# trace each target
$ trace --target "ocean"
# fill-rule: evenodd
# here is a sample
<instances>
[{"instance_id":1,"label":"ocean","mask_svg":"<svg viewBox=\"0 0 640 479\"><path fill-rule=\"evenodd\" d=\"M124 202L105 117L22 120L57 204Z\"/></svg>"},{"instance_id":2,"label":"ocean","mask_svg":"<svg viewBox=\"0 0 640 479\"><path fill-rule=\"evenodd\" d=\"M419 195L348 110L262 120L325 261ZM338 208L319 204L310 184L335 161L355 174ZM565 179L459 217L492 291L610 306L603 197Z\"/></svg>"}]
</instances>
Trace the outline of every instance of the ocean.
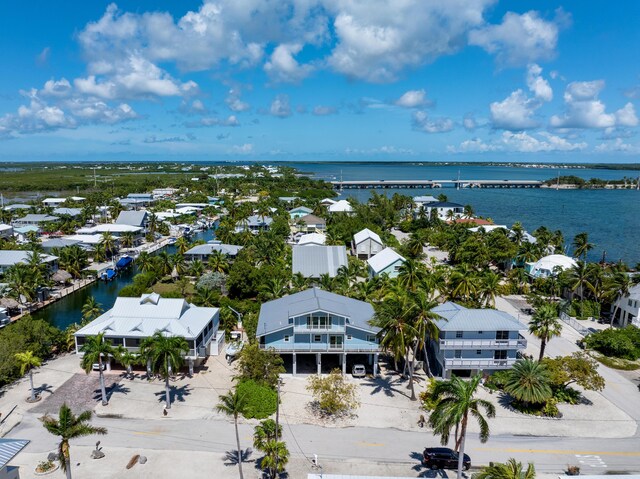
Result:
<instances>
[{"instance_id":1,"label":"ocean","mask_svg":"<svg viewBox=\"0 0 640 479\"><path fill-rule=\"evenodd\" d=\"M472 206L476 215L491 218L495 223L510 226L519 220L530 233L540 226L562 231L570 254L572 237L581 232L588 232L590 241L596 245L587 258L592 261L600 261L604 254L608 262L622 260L632 266L640 263L640 190L565 190L543 189L458 189L445 187L441 189L382 189L377 192L392 195L396 193L412 196L446 194L450 201ZM301 172L312 173L314 177L325 180L414 179L445 180L461 179L510 180L544 180L561 175L574 175L585 179L596 178L607 180L617 180L625 177L637 179L640 172L632 170L617 170L582 168L542 168L472 165L434 165L415 163L300 163L289 164ZM353 197L364 202L374 190L343 190L341 197Z\"/></svg>"}]
</instances>

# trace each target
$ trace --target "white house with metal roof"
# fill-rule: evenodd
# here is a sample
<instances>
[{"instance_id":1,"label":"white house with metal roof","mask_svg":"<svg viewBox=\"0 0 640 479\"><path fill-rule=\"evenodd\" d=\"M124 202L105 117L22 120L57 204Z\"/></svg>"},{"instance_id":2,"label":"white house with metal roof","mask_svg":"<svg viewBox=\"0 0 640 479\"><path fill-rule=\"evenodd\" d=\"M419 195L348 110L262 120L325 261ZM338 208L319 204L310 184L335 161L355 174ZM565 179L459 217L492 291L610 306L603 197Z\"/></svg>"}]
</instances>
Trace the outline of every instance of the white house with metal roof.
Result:
<instances>
[{"instance_id":1,"label":"white house with metal roof","mask_svg":"<svg viewBox=\"0 0 640 479\"><path fill-rule=\"evenodd\" d=\"M436 214L442 220L447 220L451 215L454 219L462 217L464 210L464 206L460 204L446 201L429 203L424 204L422 208L425 212L426 216L431 217L432 214Z\"/></svg>"},{"instance_id":2,"label":"white house with metal roof","mask_svg":"<svg viewBox=\"0 0 640 479\"><path fill-rule=\"evenodd\" d=\"M12 222L13 227L30 226L39 226L44 223L58 221L60 218L56 216L45 214L28 214L21 218L14 219Z\"/></svg>"},{"instance_id":3,"label":"white house with metal roof","mask_svg":"<svg viewBox=\"0 0 640 479\"><path fill-rule=\"evenodd\" d=\"M350 203L346 200L340 200L328 205L328 212L332 214L335 213L344 213L349 214L353 212L353 208Z\"/></svg>"},{"instance_id":4,"label":"white house with metal roof","mask_svg":"<svg viewBox=\"0 0 640 479\"><path fill-rule=\"evenodd\" d=\"M306 278L319 278L326 273L332 278L336 276L339 268L343 266L348 266L348 260L345 246L329 246L307 245L295 245L292 249L292 271L294 275L300 273Z\"/></svg>"},{"instance_id":5,"label":"white house with metal roof","mask_svg":"<svg viewBox=\"0 0 640 479\"><path fill-rule=\"evenodd\" d=\"M0 479L19 479L19 467L9 465L9 462L23 449L29 444L29 440L5 438L0 438Z\"/></svg>"},{"instance_id":6,"label":"white house with metal roof","mask_svg":"<svg viewBox=\"0 0 640 479\"><path fill-rule=\"evenodd\" d=\"M382 240L378 234L366 228L354 234L353 245L353 251L360 259L367 259L377 254L385 248Z\"/></svg>"},{"instance_id":7,"label":"white house with metal roof","mask_svg":"<svg viewBox=\"0 0 640 479\"><path fill-rule=\"evenodd\" d=\"M312 209L304 206L298 206L288 211L291 220L296 220L301 217L311 214L313 211Z\"/></svg>"},{"instance_id":8,"label":"white house with metal roof","mask_svg":"<svg viewBox=\"0 0 640 479\"><path fill-rule=\"evenodd\" d=\"M43 200L42 199L42 204L47 207L57 207L61 205L67 201L67 199L65 198L47 198Z\"/></svg>"},{"instance_id":9,"label":"white house with metal roof","mask_svg":"<svg viewBox=\"0 0 640 479\"><path fill-rule=\"evenodd\" d=\"M628 295L622 295L618 297L615 303L612 307L612 314L615 313L614 321L622 327L629 325L640 327L640 284L637 284L628 289Z\"/></svg>"},{"instance_id":10,"label":"white house with metal roof","mask_svg":"<svg viewBox=\"0 0 640 479\"><path fill-rule=\"evenodd\" d=\"M253 233L257 233L261 231L269 230L271 223L272 225L273 220L270 216L252 215L245 219L246 220L239 221L236 225L235 231L239 233L248 230Z\"/></svg>"},{"instance_id":11,"label":"white house with metal roof","mask_svg":"<svg viewBox=\"0 0 640 479\"><path fill-rule=\"evenodd\" d=\"M532 278L547 278L551 276L557 276L562 271L573 268L577 265L576 261L572 258L568 256L560 254L552 254L544 257L535 262L525 263L525 270Z\"/></svg>"},{"instance_id":12,"label":"white house with metal roof","mask_svg":"<svg viewBox=\"0 0 640 479\"><path fill-rule=\"evenodd\" d=\"M440 335L432 344L429 354L429 361L433 373L448 379L453 374L462 377L467 377L482 372L491 373L495 371L510 368L518 358L520 352L526 348L527 342L520 332L528 328L508 313L491 309L469 309L452 302L447 302L431 310L440 317L435 322Z\"/></svg>"},{"instance_id":13,"label":"white house with metal roof","mask_svg":"<svg viewBox=\"0 0 640 479\"><path fill-rule=\"evenodd\" d=\"M113 307L75 333L76 352L82 357L81 349L87 338L104 332L104 338L114 346L122 346L134 353L138 351L142 341L158 331L168 336L180 336L185 338L190 348L185 356L191 372L196 361L202 360L211 355L218 355L224 340L224 332L219 330L219 309L200 307L190 304L185 299L163 298L156 293L145 294L138 298L118 297ZM111 357L106 368L110 369Z\"/></svg>"},{"instance_id":14,"label":"white house with metal roof","mask_svg":"<svg viewBox=\"0 0 640 479\"><path fill-rule=\"evenodd\" d=\"M5 238L7 239L12 237L13 235L13 227L9 225L5 224L0 224L0 238Z\"/></svg>"},{"instance_id":15,"label":"white house with metal roof","mask_svg":"<svg viewBox=\"0 0 640 479\"><path fill-rule=\"evenodd\" d=\"M379 329L368 324L374 315L374 309L369 303L349 298L317 288L313 288L264 303L261 307L256 334L261 348L271 350L278 353L291 362L293 375L297 374L299 362L312 360L316 363L316 373L321 374L323 361L330 368L340 366L345 374L348 362L368 362L372 367L373 375L377 374L377 365L380 348L377 337Z\"/></svg>"},{"instance_id":16,"label":"white house with metal roof","mask_svg":"<svg viewBox=\"0 0 640 479\"><path fill-rule=\"evenodd\" d=\"M385 274L392 278L394 278L398 276L400 268L406 260L394 250L390 248L385 248L384 250L367 260L369 275L371 278Z\"/></svg>"},{"instance_id":17,"label":"white house with metal roof","mask_svg":"<svg viewBox=\"0 0 640 479\"><path fill-rule=\"evenodd\" d=\"M326 235L319 233L309 233L307 234L303 234L299 239L297 244L300 246L309 246L311 245L322 246L326 244Z\"/></svg>"},{"instance_id":18,"label":"white house with metal roof","mask_svg":"<svg viewBox=\"0 0 640 479\"><path fill-rule=\"evenodd\" d=\"M146 228L148 221L148 212L144 210L129 210L125 211L121 211L116 219L115 224L122 225L127 225L136 227L141 228Z\"/></svg>"},{"instance_id":19,"label":"white house with metal roof","mask_svg":"<svg viewBox=\"0 0 640 479\"><path fill-rule=\"evenodd\" d=\"M232 259L236 257L239 252L243 247L229 244L225 244L218 241L213 241L208 243L195 246L185 252L185 259L189 261L198 260L207 261L212 254L217 251Z\"/></svg>"},{"instance_id":20,"label":"white house with metal roof","mask_svg":"<svg viewBox=\"0 0 640 479\"><path fill-rule=\"evenodd\" d=\"M19 250L0 250L0 274L4 273L9 268L17 264L26 264L29 262L29 258L32 253L31 251ZM40 262L46 265L50 274L58 270L58 257L56 256L40 253Z\"/></svg>"}]
</instances>

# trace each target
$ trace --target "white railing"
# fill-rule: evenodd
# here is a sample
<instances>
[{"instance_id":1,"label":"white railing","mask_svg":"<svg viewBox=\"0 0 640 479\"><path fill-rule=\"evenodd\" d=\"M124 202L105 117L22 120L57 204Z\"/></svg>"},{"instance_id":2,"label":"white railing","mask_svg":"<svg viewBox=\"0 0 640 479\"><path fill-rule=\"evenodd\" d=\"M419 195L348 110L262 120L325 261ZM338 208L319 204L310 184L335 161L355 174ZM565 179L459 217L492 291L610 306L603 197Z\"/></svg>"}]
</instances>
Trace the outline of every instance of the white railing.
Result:
<instances>
[{"instance_id":1,"label":"white railing","mask_svg":"<svg viewBox=\"0 0 640 479\"><path fill-rule=\"evenodd\" d=\"M566 312L562 311L559 316L560 320L571 327L583 336L587 336L589 333L588 329L578 322L578 321L575 317L569 316Z\"/></svg>"},{"instance_id":2,"label":"white railing","mask_svg":"<svg viewBox=\"0 0 640 479\"><path fill-rule=\"evenodd\" d=\"M277 352L343 352L347 353L366 352L376 352L380 351L379 345L367 345L369 346L362 345L356 346L346 345L335 347L325 344L312 344L305 343L299 344L260 345L260 349L272 349Z\"/></svg>"},{"instance_id":3,"label":"white railing","mask_svg":"<svg viewBox=\"0 0 640 479\"><path fill-rule=\"evenodd\" d=\"M489 348L493 349L522 348L526 348L527 344L527 340L521 336L517 339L510 339L504 340L492 339L443 339L439 340L440 349L485 349Z\"/></svg>"},{"instance_id":4,"label":"white railing","mask_svg":"<svg viewBox=\"0 0 640 479\"><path fill-rule=\"evenodd\" d=\"M345 326L331 325L324 326L314 325L308 325L294 325L294 333L300 333L333 332L337 332L344 333L345 329Z\"/></svg>"},{"instance_id":5,"label":"white railing","mask_svg":"<svg viewBox=\"0 0 640 479\"><path fill-rule=\"evenodd\" d=\"M516 358L498 359L483 359L461 358L445 358L445 368L458 367L467 367L472 369L484 367L489 367L498 369L511 367L516 362Z\"/></svg>"}]
</instances>

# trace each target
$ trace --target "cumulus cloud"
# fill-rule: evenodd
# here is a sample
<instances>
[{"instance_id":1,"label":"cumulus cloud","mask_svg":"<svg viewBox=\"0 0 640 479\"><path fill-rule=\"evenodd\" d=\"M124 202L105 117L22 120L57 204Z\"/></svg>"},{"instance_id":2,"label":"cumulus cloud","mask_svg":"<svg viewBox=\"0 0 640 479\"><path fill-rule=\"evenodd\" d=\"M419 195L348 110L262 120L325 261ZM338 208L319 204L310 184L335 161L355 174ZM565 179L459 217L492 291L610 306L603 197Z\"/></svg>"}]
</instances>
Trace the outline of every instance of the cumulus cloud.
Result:
<instances>
[{"instance_id":1,"label":"cumulus cloud","mask_svg":"<svg viewBox=\"0 0 640 479\"><path fill-rule=\"evenodd\" d=\"M349 147L345 149L345 153L351 155L411 155L415 153L412 149L396 147L391 145L385 145L375 148L367 149L353 148Z\"/></svg>"},{"instance_id":2,"label":"cumulus cloud","mask_svg":"<svg viewBox=\"0 0 640 479\"><path fill-rule=\"evenodd\" d=\"M337 109L334 107L319 105L315 107L314 107L312 111L312 114L318 116L325 116L335 114L337 113Z\"/></svg>"},{"instance_id":3,"label":"cumulus cloud","mask_svg":"<svg viewBox=\"0 0 640 479\"><path fill-rule=\"evenodd\" d=\"M209 110L200 99L196 99L192 101L184 99L181 103L178 109L179 112L185 115L203 115L209 113Z\"/></svg>"},{"instance_id":4,"label":"cumulus cloud","mask_svg":"<svg viewBox=\"0 0 640 479\"><path fill-rule=\"evenodd\" d=\"M419 90L410 90L406 92L399 98L395 101L395 105L407 108L414 108L423 106L429 103L426 98L426 93L424 89Z\"/></svg>"},{"instance_id":5,"label":"cumulus cloud","mask_svg":"<svg viewBox=\"0 0 640 479\"><path fill-rule=\"evenodd\" d=\"M289 96L282 94L276 96L271 105L269 109L269 113L274 116L281 118L285 118L291 116L291 107L289 101Z\"/></svg>"},{"instance_id":6,"label":"cumulus cloud","mask_svg":"<svg viewBox=\"0 0 640 479\"><path fill-rule=\"evenodd\" d=\"M558 10L554 19L550 21L543 19L537 11L530 11L520 15L509 11L504 15L502 23L494 25L485 25L469 32L469 44L479 46L488 52L496 55L496 59L499 64L505 66L517 66L541 60L547 60L554 57L560 28L568 23L569 17L562 10Z\"/></svg>"},{"instance_id":7,"label":"cumulus cloud","mask_svg":"<svg viewBox=\"0 0 640 479\"><path fill-rule=\"evenodd\" d=\"M155 135L151 135L143 139L144 143L150 144L157 143L177 143L186 142L187 139L179 136L167 137L158 137Z\"/></svg>"},{"instance_id":8,"label":"cumulus cloud","mask_svg":"<svg viewBox=\"0 0 640 479\"><path fill-rule=\"evenodd\" d=\"M532 64L528 66L526 79L529 90L534 93L534 96L540 100L548 102L552 100L553 96L553 92L547 80L541 76L542 68L536 64Z\"/></svg>"},{"instance_id":9,"label":"cumulus cloud","mask_svg":"<svg viewBox=\"0 0 640 479\"><path fill-rule=\"evenodd\" d=\"M463 119L462 123L464 128L468 131L474 131L478 126L477 122L472 114L466 114Z\"/></svg>"},{"instance_id":10,"label":"cumulus cloud","mask_svg":"<svg viewBox=\"0 0 640 479\"><path fill-rule=\"evenodd\" d=\"M578 151L586 149L588 145L585 142L573 143L564 138L544 132L540 132L536 136L523 132L518 132L504 131L500 139L490 142L486 142L481 139L477 138L464 141L458 146L448 146L447 151L455 153L509 151L513 152L528 153L570 151Z\"/></svg>"},{"instance_id":11,"label":"cumulus cloud","mask_svg":"<svg viewBox=\"0 0 640 479\"><path fill-rule=\"evenodd\" d=\"M443 133L451 131L454 127L454 122L449 118L440 118L430 119L427 113L423 111L416 111L413 115L413 129L427 133Z\"/></svg>"},{"instance_id":12,"label":"cumulus cloud","mask_svg":"<svg viewBox=\"0 0 640 479\"><path fill-rule=\"evenodd\" d=\"M244 143L246 144L232 146L230 152L238 154L249 154L253 152L253 144L249 143Z\"/></svg>"},{"instance_id":13,"label":"cumulus cloud","mask_svg":"<svg viewBox=\"0 0 640 479\"><path fill-rule=\"evenodd\" d=\"M624 142L621 138L618 138L613 141L608 142L604 142L596 146L595 150L602 153L615 152L636 153L640 153L640 146L636 145L632 145Z\"/></svg>"},{"instance_id":14,"label":"cumulus cloud","mask_svg":"<svg viewBox=\"0 0 640 479\"><path fill-rule=\"evenodd\" d=\"M247 103L241 100L241 93L240 89L236 88L231 88L228 93L227 97L225 98L225 102L230 110L237 112L241 112L246 111L250 109L250 105Z\"/></svg>"},{"instance_id":15,"label":"cumulus cloud","mask_svg":"<svg viewBox=\"0 0 640 479\"><path fill-rule=\"evenodd\" d=\"M234 127L240 126L240 122L235 115L231 115L226 118L222 118L214 117L209 116L203 117L196 121L188 121L183 124L188 128L213 127L215 126Z\"/></svg>"},{"instance_id":16,"label":"cumulus cloud","mask_svg":"<svg viewBox=\"0 0 640 479\"><path fill-rule=\"evenodd\" d=\"M550 118L550 125L555 128L572 129L604 129L618 126L627 127L633 127L638 125L638 120L633 103L627 103L624 107L613 113L607 113L605 104L597 97L605 86L604 80L593 81L573 82L566 87L564 95L565 111L563 115L555 115Z\"/></svg>"},{"instance_id":17,"label":"cumulus cloud","mask_svg":"<svg viewBox=\"0 0 640 479\"><path fill-rule=\"evenodd\" d=\"M264 69L265 71L273 81L287 83L298 83L309 75L312 70L311 65L301 65L295 60L294 56L302 50L302 44L298 43L292 44L282 44L277 46L272 53L269 61L265 62Z\"/></svg>"}]
</instances>

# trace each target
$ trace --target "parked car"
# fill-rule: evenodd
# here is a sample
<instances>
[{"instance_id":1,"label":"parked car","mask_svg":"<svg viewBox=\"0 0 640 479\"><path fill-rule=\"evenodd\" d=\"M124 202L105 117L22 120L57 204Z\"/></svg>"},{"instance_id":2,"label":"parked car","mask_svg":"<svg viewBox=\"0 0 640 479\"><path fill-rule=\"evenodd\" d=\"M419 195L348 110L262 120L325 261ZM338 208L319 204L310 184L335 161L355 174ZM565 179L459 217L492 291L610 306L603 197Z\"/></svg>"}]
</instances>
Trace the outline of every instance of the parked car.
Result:
<instances>
[{"instance_id":1,"label":"parked car","mask_svg":"<svg viewBox=\"0 0 640 479\"><path fill-rule=\"evenodd\" d=\"M436 447L432 448L426 448L423 453L423 465L432 469L457 469L458 465L459 454L451 449L442 447ZM470 457L466 454L464 454L463 463L463 469L468 470L471 466L471 462Z\"/></svg>"},{"instance_id":2,"label":"parked car","mask_svg":"<svg viewBox=\"0 0 640 479\"><path fill-rule=\"evenodd\" d=\"M360 364L355 364L352 369L352 373L353 377L357 378L361 378L366 376L366 369L364 365Z\"/></svg>"}]
</instances>

